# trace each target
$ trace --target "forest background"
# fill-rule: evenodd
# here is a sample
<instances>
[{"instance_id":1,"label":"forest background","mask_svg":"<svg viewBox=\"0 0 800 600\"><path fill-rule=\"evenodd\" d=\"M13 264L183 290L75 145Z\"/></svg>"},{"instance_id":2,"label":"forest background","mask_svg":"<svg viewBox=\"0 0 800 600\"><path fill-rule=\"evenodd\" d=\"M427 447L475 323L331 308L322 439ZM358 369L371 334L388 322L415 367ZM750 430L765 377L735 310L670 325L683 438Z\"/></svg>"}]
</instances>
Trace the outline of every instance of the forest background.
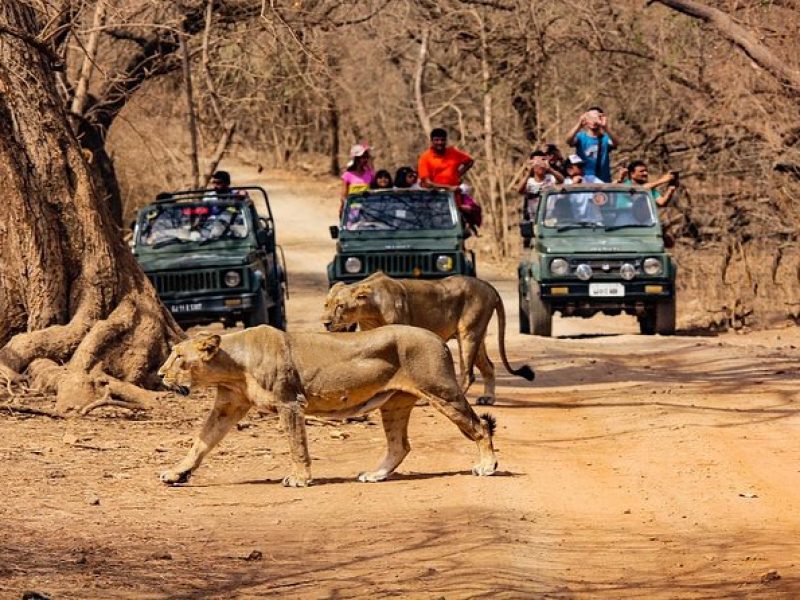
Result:
<instances>
[{"instance_id":1,"label":"forest background","mask_svg":"<svg viewBox=\"0 0 800 600\"><path fill-rule=\"evenodd\" d=\"M452 142L477 158L469 179L487 216L482 243L496 258L519 255L517 182L532 147L554 141L566 153L564 138L586 107L601 104L621 142L612 159L615 168L637 157L647 161L652 175L679 168L682 184L677 200L664 216L678 237L681 324L685 326L738 327L800 317L800 257L796 244L800 213L792 201L800 189L800 126L798 122L800 19L794 0L643 1L639 0L432 0L179 1L103 0L36 4L49 20L40 35L62 63L58 87L81 143L96 169L114 213L124 223L157 192L202 182L223 155L270 167L301 169L325 178L342 170L350 144L366 139L374 148L378 169L414 164L432 126L448 128Z\"/></svg>"}]
</instances>

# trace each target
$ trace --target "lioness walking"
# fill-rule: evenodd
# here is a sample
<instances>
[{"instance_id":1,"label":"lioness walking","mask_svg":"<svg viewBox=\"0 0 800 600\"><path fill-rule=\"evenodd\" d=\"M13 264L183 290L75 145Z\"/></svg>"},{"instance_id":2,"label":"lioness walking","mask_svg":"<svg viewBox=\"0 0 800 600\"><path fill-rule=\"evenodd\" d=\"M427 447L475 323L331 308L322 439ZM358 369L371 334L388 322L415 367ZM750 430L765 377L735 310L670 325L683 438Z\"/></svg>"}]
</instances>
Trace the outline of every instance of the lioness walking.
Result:
<instances>
[{"instance_id":1,"label":"lioness walking","mask_svg":"<svg viewBox=\"0 0 800 600\"><path fill-rule=\"evenodd\" d=\"M464 393L474 380L473 367L477 366L484 381L484 393L478 399L477 404L493 404L495 400L495 369L487 354L485 340L488 326L494 312L498 314L499 348L502 362L509 372L531 381L536 376L528 364L516 369L510 365L506 355L505 342L506 317L502 299L496 289L489 283L474 277L456 275L436 280L394 279L379 271L363 280L349 285L338 283L331 288L325 302L322 322L329 331L345 331L357 325L364 331L390 324L403 324L417 326L436 333L444 340L456 339L459 347L460 381Z\"/></svg>"},{"instance_id":2,"label":"lioness walking","mask_svg":"<svg viewBox=\"0 0 800 600\"><path fill-rule=\"evenodd\" d=\"M217 394L214 406L188 454L179 464L161 474L161 480L168 484L185 482L207 454L248 411L253 405L276 410L290 442L291 472L283 480L284 486L301 487L311 484L310 462L304 420L304 414L340 419L380 409L387 442L386 454L377 469L359 474L360 482L383 481L397 468L410 450L407 431L410 414L417 400L424 399L455 423L466 437L477 442L480 462L473 468L474 475L492 475L498 467L491 440L495 422L490 416L478 417L469 406L457 382L449 350L435 334L415 327L394 326L350 334L322 333L287 333L268 326L261 326L222 336L209 335L177 344L159 372L166 386L183 393L192 385L216 387Z\"/></svg>"}]
</instances>

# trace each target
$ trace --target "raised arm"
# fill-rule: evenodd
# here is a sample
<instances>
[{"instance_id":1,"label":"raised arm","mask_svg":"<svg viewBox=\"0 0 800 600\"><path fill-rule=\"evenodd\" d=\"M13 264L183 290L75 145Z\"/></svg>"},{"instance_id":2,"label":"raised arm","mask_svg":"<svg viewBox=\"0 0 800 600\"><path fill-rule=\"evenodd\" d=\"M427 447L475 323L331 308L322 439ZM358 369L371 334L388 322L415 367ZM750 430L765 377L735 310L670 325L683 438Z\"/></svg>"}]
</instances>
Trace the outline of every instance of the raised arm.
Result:
<instances>
[{"instance_id":1,"label":"raised arm","mask_svg":"<svg viewBox=\"0 0 800 600\"><path fill-rule=\"evenodd\" d=\"M576 146L576 137L583 127L585 123L585 113L581 115L581 116L576 124L569 132L565 141L567 145L572 146Z\"/></svg>"},{"instance_id":2,"label":"raised arm","mask_svg":"<svg viewBox=\"0 0 800 600\"><path fill-rule=\"evenodd\" d=\"M610 130L607 117L604 114L600 116L600 124L602 128L601 131L608 135L610 141L612 145L616 148L619 144L619 140L617 136Z\"/></svg>"},{"instance_id":3,"label":"raised arm","mask_svg":"<svg viewBox=\"0 0 800 600\"><path fill-rule=\"evenodd\" d=\"M656 202L659 207L663 207L667 205L672 199L676 191L676 186L671 186L666 189L664 194L657 199Z\"/></svg>"},{"instance_id":4,"label":"raised arm","mask_svg":"<svg viewBox=\"0 0 800 600\"><path fill-rule=\"evenodd\" d=\"M548 165L548 173L549 173L555 178L556 182L560 184L564 182L564 176L557 170Z\"/></svg>"},{"instance_id":5,"label":"raised arm","mask_svg":"<svg viewBox=\"0 0 800 600\"><path fill-rule=\"evenodd\" d=\"M657 179L653 181L647 183L642 186L649 190L651 190L671 182L673 179L673 175L670 173L666 173Z\"/></svg>"}]
</instances>

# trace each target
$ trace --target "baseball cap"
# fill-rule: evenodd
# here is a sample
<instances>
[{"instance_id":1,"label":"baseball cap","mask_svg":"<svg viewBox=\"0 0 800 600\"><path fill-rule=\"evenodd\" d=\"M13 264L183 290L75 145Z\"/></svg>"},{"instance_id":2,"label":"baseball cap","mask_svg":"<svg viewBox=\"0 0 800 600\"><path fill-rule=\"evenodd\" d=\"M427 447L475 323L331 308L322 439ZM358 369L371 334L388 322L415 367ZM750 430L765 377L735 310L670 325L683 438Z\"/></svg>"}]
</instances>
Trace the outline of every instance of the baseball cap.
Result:
<instances>
[{"instance_id":1,"label":"baseball cap","mask_svg":"<svg viewBox=\"0 0 800 600\"><path fill-rule=\"evenodd\" d=\"M350 152L351 159L352 158L360 157L369 152L369 146L365 144L356 144L351 147Z\"/></svg>"}]
</instances>

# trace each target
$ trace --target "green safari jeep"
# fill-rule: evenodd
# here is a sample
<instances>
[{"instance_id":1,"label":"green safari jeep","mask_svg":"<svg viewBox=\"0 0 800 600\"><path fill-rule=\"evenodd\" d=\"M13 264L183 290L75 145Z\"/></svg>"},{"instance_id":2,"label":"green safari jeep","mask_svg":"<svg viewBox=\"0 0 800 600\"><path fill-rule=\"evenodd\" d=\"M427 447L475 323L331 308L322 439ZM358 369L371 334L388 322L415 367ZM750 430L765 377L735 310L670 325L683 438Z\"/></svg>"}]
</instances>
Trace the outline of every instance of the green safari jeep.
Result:
<instances>
[{"instance_id":1,"label":"green safari jeep","mask_svg":"<svg viewBox=\"0 0 800 600\"><path fill-rule=\"evenodd\" d=\"M637 316L642 334L674 334L676 320L675 284L676 266L665 248L655 203L647 190L634 185L589 185L561 186L545 189L540 195L526 199L520 229L526 249L518 267L520 333L551 336L553 314L557 311L563 316L590 317L598 313L617 315L623 313Z\"/></svg>"},{"instance_id":2,"label":"green safari jeep","mask_svg":"<svg viewBox=\"0 0 800 600\"><path fill-rule=\"evenodd\" d=\"M440 190L386 189L350 195L346 200L340 224L330 227L331 237L338 240L336 256L328 266L329 285L339 282L350 283L364 278L378 270L392 277L409 278L440 278L456 274L475 276L475 253L465 251L464 244L467 232L461 218L452 192Z\"/></svg>"},{"instance_id":3,"label":"green safari jeep","mask_svg":"<svg viewBox=\"0 0 800 600\"><path fill-rule=\"evenodd\" d=\"M286 326L285 301L287 293L287 281L282 256L276 242L275 224L266 191L259 187L243 187L228 195L218 195L212 190L195 190L161 194L154 202L140 210L134 227L133 252L164 304L182 326L222 321L227 328L241 321L247 327L266 323L284 330ZM266 215L259 216L252 195L266 207Z\"/></svg>"}]
</instances>

